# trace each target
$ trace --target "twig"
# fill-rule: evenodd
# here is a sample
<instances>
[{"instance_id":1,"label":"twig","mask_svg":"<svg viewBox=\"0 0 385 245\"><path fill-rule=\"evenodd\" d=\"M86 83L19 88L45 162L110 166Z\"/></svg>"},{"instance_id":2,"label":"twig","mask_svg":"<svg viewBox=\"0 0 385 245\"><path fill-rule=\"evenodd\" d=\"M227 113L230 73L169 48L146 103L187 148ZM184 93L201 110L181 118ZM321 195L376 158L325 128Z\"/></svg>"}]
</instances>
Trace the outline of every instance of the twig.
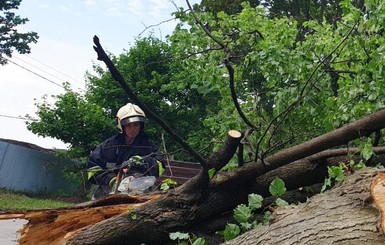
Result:
<instances>
[{"instance_id":1,"label":"twig","mask_svg":"<svg viewBox=\"0 0 385 245\"><path fill-rule=\"evenodd\" d=\"M162 143L164 152L164 156L167 167L169 169L171 177L173 176L172 167L171 169L169 155L167 151L166 145L165 142L164 135L162 132Z\"/></svg>"},{"instance_id":2,"label":"twig","mask_svg":"<svg viewBox=\"0 0 385 245\"><path fill-rule=\"evenodd\" d=\"M156 27L161 25L162 24L175 20L175 18L170 18L172 19L168 19L160 22L161 23L155 24L154 24L147 26L142 22L140 22L144 25L145 29L141 32L138 34L138 38L139 37L150 28L152 27Z\"/></svg>"}]
</instances>

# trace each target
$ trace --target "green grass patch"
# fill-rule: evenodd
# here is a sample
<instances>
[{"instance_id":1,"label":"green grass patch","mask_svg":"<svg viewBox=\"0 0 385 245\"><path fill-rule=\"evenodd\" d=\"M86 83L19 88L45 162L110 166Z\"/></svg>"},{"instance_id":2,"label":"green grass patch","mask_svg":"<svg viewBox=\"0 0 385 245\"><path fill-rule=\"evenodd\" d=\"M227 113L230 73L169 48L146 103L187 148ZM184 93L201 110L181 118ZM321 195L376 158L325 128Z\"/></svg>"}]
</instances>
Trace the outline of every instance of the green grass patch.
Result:
<instances>
[{"instance_id":1,"label":"green grass patch","mask_svg":"<svg viewBox=\"0 0 385 245\"><path fill-rule=\"evenodd\" d=\"M76 205L73 203L55 200L47 198L31 197L21 193L15 193L4 189L0 189L0 210L24 210L45 209L69 207Z\"/></svg>"}]
</instances>

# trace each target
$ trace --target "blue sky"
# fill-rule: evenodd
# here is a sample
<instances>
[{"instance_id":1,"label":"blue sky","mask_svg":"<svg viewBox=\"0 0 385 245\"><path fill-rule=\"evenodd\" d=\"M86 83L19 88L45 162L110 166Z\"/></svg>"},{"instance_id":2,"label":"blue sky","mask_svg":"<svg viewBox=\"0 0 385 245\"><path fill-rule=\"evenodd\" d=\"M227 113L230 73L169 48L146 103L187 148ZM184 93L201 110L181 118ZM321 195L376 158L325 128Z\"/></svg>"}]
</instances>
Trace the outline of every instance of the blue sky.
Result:
<instances>
[{"instance_id":1,"label":"blue sky","mask_svg":"<svg viewBox=\"0 0 385 245\"><path fill-rule=\"evenodd\" d=\"M92 39L94 35L98 36L105 50L117 55L128 49L138 35L142 33L148 26L161 24L148 30L141 35L146 37L150 31L157 37L164 39L166 35L171 33L175 25L175 21L163 22L172 18L171 14L175 9L175 5L186 9L188 4L183 0L177 0L173 2L166 0L68 0L64 1L54 0L23 0L16 14L29 19L28 23L20 27L23 32L34 31L38 33L39 37L38 44L31 44L32 52L26 56L15 53L9 64L0 67L0 138L12 139L32 143L47 148L65 148L66 144L54 139L38 137L27 130L24 120L14 118L29 114L33 116L36 110L35 101L42 102L42 96L48 96L60 94L65 90L59 86L64 81L69 82L75 90L84 89L84 74L88 71L92 72L92 63L102 64L96 60ZM200 0L191 0L190 3L196 3Z\"/></svg>"}]
</instances>

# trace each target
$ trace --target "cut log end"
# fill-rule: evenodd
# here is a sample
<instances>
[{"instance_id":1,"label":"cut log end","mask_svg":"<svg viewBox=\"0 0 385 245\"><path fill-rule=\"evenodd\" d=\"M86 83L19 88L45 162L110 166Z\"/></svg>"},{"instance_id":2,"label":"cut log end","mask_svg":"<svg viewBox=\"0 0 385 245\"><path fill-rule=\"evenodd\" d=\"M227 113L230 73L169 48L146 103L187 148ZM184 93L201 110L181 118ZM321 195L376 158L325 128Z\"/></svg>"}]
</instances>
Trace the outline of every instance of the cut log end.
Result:
<instances>
[{"instance_id":1,"label":"cut log end","mask_svg":"<svg viewBox=\"0 0 385 245\"><path fill-rule=\"evenodd\" d=\"M379 173L374 179L371 184L370 191L371 189L371 195L373 199L375 204L379 210L381 214L381 228L384 234L385 234L385 173Z\"/></svg>"},{"instance_id":2,"label":"cut log end","mask_svg":"<svg viewBox=\"0 0 385 245\"><path fill-rule=\"evenodd\" d=\"M228 135L232 138L240 138L242 136L241 132L240 132L236 130L230 130L228 133Z\"/></svg>"}]
</instances>

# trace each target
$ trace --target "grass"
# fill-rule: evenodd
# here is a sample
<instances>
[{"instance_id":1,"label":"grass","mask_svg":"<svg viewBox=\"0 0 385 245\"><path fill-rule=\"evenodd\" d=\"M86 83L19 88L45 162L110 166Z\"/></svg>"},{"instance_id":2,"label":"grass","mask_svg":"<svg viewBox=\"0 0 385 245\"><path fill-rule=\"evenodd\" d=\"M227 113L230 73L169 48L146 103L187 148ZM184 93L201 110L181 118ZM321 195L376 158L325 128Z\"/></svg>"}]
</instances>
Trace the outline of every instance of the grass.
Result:
<instances>
[{"instance_id":1,"label":"grass","mask_svg":"<svg viewBox=\"0 0 385 245\"><path fill-rule=\"evenodd\" d=\"M4 189L0 189L0 210L28 210L43 209L56 208L69 207L74 206L74 203L66 202L52 199L48 198L30 197L24 194L20 193L15 193Z\"/></svg>"}]
</instances>

